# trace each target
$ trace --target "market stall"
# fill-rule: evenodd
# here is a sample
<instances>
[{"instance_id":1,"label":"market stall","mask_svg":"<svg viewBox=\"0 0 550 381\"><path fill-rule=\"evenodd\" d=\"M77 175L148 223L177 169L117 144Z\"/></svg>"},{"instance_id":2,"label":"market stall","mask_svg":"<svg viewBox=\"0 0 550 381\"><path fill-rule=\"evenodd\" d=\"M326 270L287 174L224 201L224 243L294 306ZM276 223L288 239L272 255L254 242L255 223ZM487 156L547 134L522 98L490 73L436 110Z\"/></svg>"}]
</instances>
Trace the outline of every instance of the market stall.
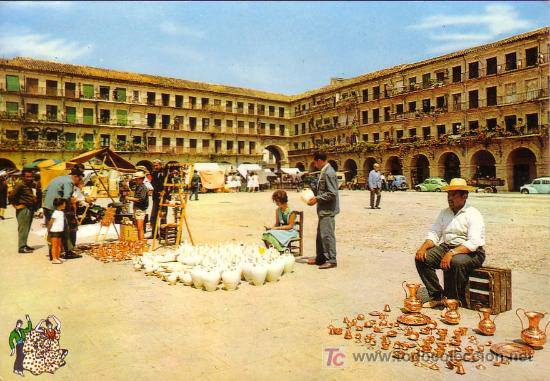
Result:
<instances>
[{"instance_id":1,"label":"market stall","mask_svg":"<svg viewBox=\"0 0 550 381\"><path fill-rule=\"evenodd\" d=\"M206 190L212 190L223 189L225 185L225 169L221 168L218 163L195 163L194 168L198 173L201 179L202 188Z\"/></svg>"}]
</instances>

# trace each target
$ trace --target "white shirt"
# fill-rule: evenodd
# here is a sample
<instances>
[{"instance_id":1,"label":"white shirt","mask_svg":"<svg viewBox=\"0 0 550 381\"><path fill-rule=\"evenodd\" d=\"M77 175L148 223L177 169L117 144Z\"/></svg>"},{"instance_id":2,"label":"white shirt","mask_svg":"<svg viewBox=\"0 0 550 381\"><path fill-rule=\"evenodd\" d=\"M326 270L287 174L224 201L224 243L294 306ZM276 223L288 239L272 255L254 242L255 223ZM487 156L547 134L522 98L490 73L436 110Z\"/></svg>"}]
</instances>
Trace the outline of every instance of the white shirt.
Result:
<instances>
[{"instance_id":1,"label":"white shirt","mask_svg":"<svg viewBox=\"0 0 550 381\"><path fill-rule=\"evenodd\" d=\"M428 233L426 237L437 245L444 243L453 246L463 245L472 252L485 245L485 227L483 217L477 209L465 203L463 208L455 215L451 209L447 208L441 211Z\"/></svg>"},{"instance_id":2,"label":"white shirt","mask_svg":"<svg viewBox=\"0 0 550 381\"><path fill-rule=\"evenodd\" d=\"M154 188L151 183L149 179L148 178L144 178L143 184L144 184L148 192L149 191L153 191L154 189Z\"/></svg>"},{"instance_id":3,"label":"white shirt","mask_svg":"<svg viewBox=\"0 0 550 381\"><path fill-rule=\"evenodd\" d=\"M55 210L52 215L53 222L51 228L50 227L50 232L63 232L64 228L64 212L59 210Z\"/></svg>"}]
</instances>

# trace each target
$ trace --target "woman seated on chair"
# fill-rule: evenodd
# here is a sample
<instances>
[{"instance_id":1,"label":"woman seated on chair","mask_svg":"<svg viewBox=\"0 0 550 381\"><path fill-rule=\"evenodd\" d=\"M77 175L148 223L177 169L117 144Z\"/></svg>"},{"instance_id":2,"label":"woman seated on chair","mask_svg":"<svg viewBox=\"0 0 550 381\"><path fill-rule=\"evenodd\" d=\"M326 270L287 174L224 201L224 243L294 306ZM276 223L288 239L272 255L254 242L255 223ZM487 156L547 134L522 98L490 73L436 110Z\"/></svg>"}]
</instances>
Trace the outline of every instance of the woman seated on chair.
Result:
<instances>
[{"instance_id":1,"label":"woman seated on chair","mask_svg":"<svg viewBox=\"0 0 550 381\"><path fill-rule=\"evenodd\" d=\"M272 194L272 199L277 206L275 217L275 225L272 227L265 226L266 232L261 236L267 248L272 246L279 251L283 251L287 247L291 240L298 237L298 231L295 226L296 216L288 205L288 198L287 193L283 190L277 190Z\"/></svg>"}]
</instances>

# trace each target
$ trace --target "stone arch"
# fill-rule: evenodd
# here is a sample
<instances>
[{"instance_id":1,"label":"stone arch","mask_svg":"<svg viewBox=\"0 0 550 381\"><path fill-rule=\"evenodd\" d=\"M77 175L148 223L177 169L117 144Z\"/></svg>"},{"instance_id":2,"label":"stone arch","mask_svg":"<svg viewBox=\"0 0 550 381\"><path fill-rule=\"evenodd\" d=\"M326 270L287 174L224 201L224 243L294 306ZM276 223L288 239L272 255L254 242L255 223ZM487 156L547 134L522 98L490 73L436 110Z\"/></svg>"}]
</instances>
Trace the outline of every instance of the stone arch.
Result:
<instances>
[{"instance_id":1,"label":"stone arch","mask_svg":"<svg viewBox=\"0 0 550 381\"><path fill-rule=\"evenodd\" d=\"M470 163L472 167L473 178L477 179L487 177L492 178L496 177L496 161L494 155L490 151L481 149L477 151L471 156Z\"/></svg>"},{"instance_id":2,"label":"stone arch","mask_svg":"<svg viewBox=\"0 0 550 381\"><path fill-rule=\"evenodd\" d=\"M286 162L286 158L284 150L280 147L281 146L271 144L266 146L265 145L263 152L265 157L267 152L268 155L269 153L274 156L275 162L275 169L280 170L282 162ZM269 164L274 164L269 162L269 160L263 160L265 161Z\"/></svg>"},{"instance_id":3,"label":"stone arch","mask_svg":"<svg viewBox=\"0 0 550 381\"><path fill-rule=\"evenodd\" d=\"M394 175L403 175L403 169L401 161L399 157L394 155L395 156L391 156L386 160L385 167L385 171L386 173L390 173Z\"/></svg>"},{"instance_id":4,"label":"stone arch","mask_svg":"<svg viewBox=\"0 0 550 381\"><path fill-rule=\"evenodd\" d=\"M295 164L295 168L296 168L301 172L305 172L305 165L301 162L299 162Z\"/></svg>"},{"instance_id":5,"label":"stone arch","mask_svg":"<svg viewBox=\"0 0 550 381\"><path fill-rule=\"evenodd\" d=\"M15 164L11 160L3 158L0 158L0 170L4 170L2 169L9 170L16 170L17 168Z\"/></svg>"},{"instance_id":6,"label":"stone arch","mask_svg":"<svg viewBox=\"0 0 550 381\"><path fill-rule=\"evenodd\" d=\"M147 168L149 172L152 172L153 170L153 165L151 161L147 160L142 160L138 162L137 161L136 166L143 166Z\"/></svg>"},{"instance_id":7,"label":"stone arch","mask_svg":"<svg viewBox=\"0 0 550 381\"><path fill-rule=\"evenodd\" d=\"M348 159L344 162L345 177L346 181L350 181L356 176L357 176L358 171L357 170L357 163L352 158Z\"/></svg>"},{"instance_id":8,"label":"stone arch","mask_svg":"<svg viewBox=\"0 0 550 381\"><path fill-rule=\"evenodd\" d=\"M364 162L363 165L363 175L367 178L370 172L374 167L374 164L378 162L377 161L376 158L372 157L367 157Z\"/></svg>"},{"instance_id":9,"label":"stone arch","mask_svg":"<svg viewBox=\"0 0 550 381\"><path fill-rule=\"evenodd\" d=\"M461 177L460 160L457 154L451 151L441 154L438 161L438 176L444 178L448 182L453 178Z\"/></svg>"},{"instance_id":10,"label":"stone arch","mask_svg":"<svg viewBox=\"0 0 550 381\"><path fill-rule=\"evenodd\" d=\"M411 157L410 168L411 187L422 182L427 178L430 177L430 163L428 157L423 154L418 154Z\"/></svg>"},{"instance_id":11,"label":"stone arch","mask_svg":"<svg viewBox=\"0 0 550 381\"><path fill-rule=\"evenodd\" d=\"M524 147L517 147L509 153L506 164L508 189L510 191L519 191L519 188L526 183L530 182L537 177L536 159L536 155L531 149Z\"/></svg>"},{"instance_id":12,"label":"stone arch","mask_svg":"<svg viewBox=\"0 0 550 381\"><path fill-rule=\"evenodd\" d=\"M334 160L330 159L332 160L328 160L328 161L331 165L335 171L338 171L338 163Z\"/></svg>"}]
</instances>

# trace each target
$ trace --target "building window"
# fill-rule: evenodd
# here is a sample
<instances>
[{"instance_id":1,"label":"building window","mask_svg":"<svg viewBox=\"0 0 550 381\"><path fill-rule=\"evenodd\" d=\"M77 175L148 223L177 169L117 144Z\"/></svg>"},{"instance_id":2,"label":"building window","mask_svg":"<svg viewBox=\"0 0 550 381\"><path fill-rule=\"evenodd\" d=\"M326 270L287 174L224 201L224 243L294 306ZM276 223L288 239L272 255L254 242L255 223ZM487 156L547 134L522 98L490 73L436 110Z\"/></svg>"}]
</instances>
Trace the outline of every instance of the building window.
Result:
<instances>
[{"instance_id":1,"label":"building window","mask_svg":"<svg viewBox=\"0 0 550 381\"><path fill-rule=\"evenodd\" d=\"M147 92L147 104L150 105L155 105L156 95L156 93L154 92Z\"/></svg>"},{"instance_id":2,"label":"building window","mask_svg":"<svg viewBox=\"0 0 550 381\"><path fill-rule=\"evenodd\" d=\"M428 97L428 99L423 99L422 102L422 112L427 113L431 112L430 111L431 105L431 101Z\"/></svg>"},{"instance_id":3,"label":"building window","mask_svg":"<svg viewBox=\"0 0 550 381\"><path fill-rule=\"evenodd\" d=\"M374 143L378 143L380 139L380 134L378 133L373 133L373 139Z\"/></svg>"},{"instance_id":4,"label":"building window","mask_svg":"<svg viewBox=\"0 0 550 381\"><path fill-rule=\"evenodd\" d=\"M468 78L470 79L474 79L479 77L479 62L475 61L477 62L472 62L468 64Z\"/></svg>"},{"instance_id":5,"label":"building window","mask_svg":"<svg viewBox=\"0 0 550 381\"><path fill-rule=\"evenodd\" d=\"M397 104L396 107L396 114L400 115L404 113L404 108L403 104Z\"/></svg>"},{"instance_id":6,"label":"building window","mask_svg":"<svg viewBox=\"0 0 550 381\"><path fill-rule=\"evenodd\" d=\"M215 153L219 153L221 151L222 147L222 141L220 140L215 140L215 148L214 146Z\"/></svg>"},{"instance_id":7,"label":"building window","mask_svg":"<svg viewBox=\"0 0 550 381\"><path fill-rule=\"evenodd\" d=\"M244 149L245 143L244 141L238 141L237 144L237 151L239 154L243 154L244 153Z\"/></svg>"},{"instance_id":8,"label":"building window","mask_svg":"<svg viewBox=\"0 0 550 381\"><path fill-rule=\"evenodd\" d=\"M299 126L300 125L296 124L294 126L294 135L299 135Z\"/></svg>"},{"instance_id":9,"label":"building window","mask_svg":"<svg viewBox=\"0 0 550 381\"><path fill-rule=\"evenodd\" d=\"M445 71L439 71L437 72L436 73L436 78L437 82L441 83L445 83L444 82L446 78Z\"/></svg>"},{"instance_id":10,"label":"building window","mask_svg":"<svg viewBox=\"0 0 550 381\"><path fill-rule=\"evenodd\" d=\"M202 131L208 131L209 127L210 119L208 118L203 118L202 121Z\"/></svg>"},{"instance_id":11,"label":"building window","mask_svg":"<svg viewBox=\"0 0 550 381\"><path fill-rule=\"evenodd\" d=\"M437 130L437 136L438 138L446 134L446 129L445 125L438 125L436 126Z\"/></svg>"},{"instance_id":12,"label":"building window","mask_svg":"<svg viewBox=\"0 0 550 381\"><path fill-rule=\"evenodd\" d=\"M261 115L265 115L265 105L259 104L258 107L258 114Z\"/></svg>"},{"instance_id":13,"label":"building window","mask_svg":"<svg viewBox=\"0 0 550 381\"><path fill-rule=\"evenodd\" d=\"M208 108L209 102L209 98L201 98L201 106L204 110L204 108Z\"/></svg>"},{"instance_id":14,"label":"building window","mask_svg":"<svg viewBox=\"0 0 550 381\"><path fill-rule=\"evenodd\" d=\"M506 71L515 70L517 69L517 66L516 53L514 52L505 55L505 67Z\"/></svg>"},{"instance_id":15,"label":"building window","mask_svg":"<svg viewBox=\"0 0 550 381\"><path fill-rule=\"evenodd\" d=\"M99 120L100 124L110 124L110 118L111 120L110 114L110 110L106 109L100 109L99 112Z\"/></svg>"},{"instance_id":16,"label":"building window","mask_svg":"<svg viewBox=\"0 0 550 381\"><path fill-rule=\"evenodd\" d=\"M376 100L380 98L380 86L377 86L373 87L373 99Z\"/></svg>"},{"instance_id":17,"label":"building window","mask_svg":"<svg viewBox=\"0 0 550 381\"><path fill-rule=\"evenodd\" d=\"M94 110L91 108L83 108L83 123L86 124L94 124Z\"/></svg>"},{"instance_id":18,"label":"building window","mask_svg":"<svg viewBox=\"0 0 550 381\"><path fill-rule=\"evenodd\" d=\"M46 80L46 95L53 96L57 96L58 94L57 90L58 82L53 80Z\"/></svg>"},{"instance_id":19,"label":"building window","mask_svg":"<svg viewBox=\"0 0 550 381\"><path fill-rule=\"evenodd\" d=\"M379 121L379 111L381 110L377 109L373 109L372 111L373 117L372 115L373 119L373 123L378 123Z\"/></svg>"},{"instance_id":20,"label":"building window","mask_svg":"<svg viewBox=\"0 0 550 381\"><path fill-rule=\"evenodd\" d=\"M445 108L446 104L446 101L445 96L438 96L436 99L436 108L441 109Z\"/></svg>"},{"instance_id":21,"label":"building window","mask_svg":"<svg viewBox=\"0 0 550 381\"><path fill-rule=\"evenodd\" d=\"M255 128L255 122L249 122L249 131L253 131Z\"/></svg>"},{"instance_id":22,"label":"building window","mask_svg":"<svg viewBox=\"0 0 550 381\"><path fill-rule=\"evenodd\" d=\"M180 108L182 108L183 107L184 97L181 95L175 95L175 107Z\"/></svg>"},{"instance_id":23,"label":"building window","mask_svg":"<svg viewBox=\"0 0 550 381\"><path fill-rule=\"evenodd\" d=\"M389 107L384 107L384 121L389 121L390 119L390 109L392 109L388 106Z\"/></svg>"},{"instance_id":24,"label":"building window","mask_svg":"<svg viewBox=\"0 0 550 381\"><path fill-rule=\"evenodd\" d=\"M182 116L175 116L174 121L174 130L178 130L183 129L184 119L184 117Z\"/></svg>"},{"instance_id":25,"label":"building window","mask_svg":"<svg viewBox=\"0 0 550 381\"><path fill-rule=\"evenodd\" d=\"M161 125L162 129L169 129L170 123L170 115L162 115L161 118Z\"/></svg>"},{"instance_id":26,"label":"building window","mask_svg":"<svg viewBox=\"0 0 550 381\"><path fill-rule=\"evenodd\" d=\"M526 66L529 67L534 66L537 64L538 52L538 47L534 47L525 50L526 62Z\"/></svg>"},{"instance_id":27,"label":"building window","mask_svg":"<svg viewBox=\"0 0 550 381\"><path fill-rule=\"evenodd\" d=\"M66 115L66 121L69 123L76 123L76 107L71 107L67 106L66 109L65 113Z\"/></svg>"},{"instance_id":28,"label":"building window","mask_svg":"<svg viewBox=\"0 0 550 381\"><path fill-rule=\"evenodd\" d=\"M495 118L488 118L490 119L486 119L486 127L488 131L494 131L497 127L497 119Z\"/></svg>"},{"instance_id":29,"label":"building window","mask_svg":"<svg viewBox=\"0 0 550 381\"><path fill-rule=\"evenodd\" d=\"M368 142L369 138L369 135L368 134L364 134L363 133L362 138L364 142Z\"/></svg>"},{"instance_id":30,"label":"building window","mask_svg":"<svg viewBox=\"0 0 550 381\"><path fill-rule=\"evenodd\" d=\"M25 108L26 106L26 117L29 118L34 119L38 118L39 111L39 107L38 104L36 104L26 103Z\"/></svg>"},{"instance_id":31,"label":"building window","mask_svg":"<svg viewBox=\"0 0 550 381\"><path fill-rule=\"evenodd\" d=\"M416 128L412 128L408 130L409 136L410 137L415 137L416 135Z\"/></svg>"},{"instance_id":32,"label":"building window","mask_svg":"<svg viewBox=\"0 0 550 381\"><path fill-rule=\"evenodd\" d=\"M139 90L134 90L133 93L133 103L139 103L140 101L140 94Z\"/></svg>"},{"instance_id":33,"label":"building window","mask_svg":"<svg viewBox=\"0 0 550 381\"><path fill-rule=\"evenodd\" d=\"M184 138L176 138L176 147L180 147L183 148L184 146Z\"/></svg>"},{"instance_id":34,"label":"building window","mask_svg":"<svg viewBox=\"0 0 550 381\"><path fill-rule=\"evenodd\" d=\"M504 117L505 127L507 132L515 132L516 130L517 123L517 119L516 115L509 115Z\"/></svg>"},{"instance_id":35,"label":"building window","mask_svg":"<svg viewBox=\"0 0 550 381\"><path fill-rule=\"evenodd\" d=\"M124 88L116 88L115 91L115 100L121 102L126 102L126 89Z\"/></svg>"},{"instance_id":36,"label":"building window","mask_svg":"<svg viewBox=\"0 0 550 381\"><path fill-rule=\"evenodd\" d=\"M210 140L208 139L203 139L202 142L202 148L208 149L209 148L209 144Z\"/></svg>"},{"instance_id":37,"label":"building window","mask_svg":"<svg viewBox=\"0 0 550 381\"><path fill-rule=\"evenodd\" d=\"M477 131L479 128L479 123L476 119L476 121L469 121L468 125L469 131Z\"/></svg>"},{"instance_id":38,"label":"building window","mask_svg":"<svg viewBox=\"0 0 550 381\"><path fill-rule=\"evenodd\" d=\"M527 130L530 131L537 129L538 127L539 122L538 121L538 115L537 113L533 113L531 114L526 114L526 122Z\"/></svg>"},{"instance_id":39,"label":"building window","mask_svg":"<svg viewBox=\"0 0 550 381\"><path fill-rule=\"evenodd\" d=\"M110 137L112 137L108 134L101 134L100 137L100 146L103 147L109 147L110 145Z\"/></svg>"},{"instance_id":40,"label":"building window","mask_svg":"<svg viewBox=\"0 0 550 381\"><path fill-rule=\"evenodd\" d=\"M408 79L409 83L409 87L410 91L412 91L416 89L416 77L411 77Z\"/></svg>"},{"instance_id":41,"label":"building window","mask_svg":"<svg viewBox=\"0 0 550 381\"><path fill-rule=\"evenodd\" d=\"M274 106L270 106L268 107L269 115L270 116L275 116L275 108Z\"/></svg>"},{"instance_id":42,"label":"building window","mask_svg":"<svg viewBox=\"0 0 550 381\"><path fill-rule=\"evenodd\" d=\"M6 130L6 138L9 140L19 140L19 131L17 130Z\"/></svg>"},{"instance_id":43,"label":"building window","mask_svg":"<svg viewBox=\"0 0 550 381\"><path fill-rule=\"evenodd\" d=\"M233 141L227 141L226 143L226 147L227 151L232 151L233 149Z\"/></svg>"},{"instance_id":44,"label":"building window","mask_svg":"<svg viewBox=\"0 0 550 381\"><path fill-rule=\"evenodd\" d=\"M249 142L249 154L254 154L255 152L255 142Z\"/></svg>"},{"instance_id":45,"label":"building window","mask_svg":"<svg viewBox=\"0 0 550 381\"><path fill-rule=\"evenodd\" d=\"M81 97L83 98L90 99L94 98L94 94L95 90L94 89L94 85L90 84L83 84L82 87Z\"/></svg>"},{"instance_id":46,"label":"building window","mask_svg":"<svg viewBox=\"0 0 550 381\"><path fill-rule=\"evenodd\" d=\"M487 87L486 89L486 92L487 106L496 106L497 104L497 87L495 86L491 87Z\"/></svg>"},{"instance_id":47,"label":"building window","mask_svg":"<svg viewBox=\"0 0 550 381\"><path fill-rule=\"evenodd\" d=\"M17 102L6 102L6 111L9 116L17 116L19 113L19 103Z\"/></svg>"},{"instance_id":48,"label":"building window","mask_svg":"<svg viewBox=\"0 0 550 381\"><path fill-rule=\"evenodd\" d=\"M299 146L300 145L296 142L294 142L293 145L295 150L297 150Z\"/></svg>"},{"instance_id":49,"label":"building window","mask_svg":"<svg viewBox=\"0 0 550 381\"><path fill-rule=\"evenodd\" d=\"M457 122L452 124L452 134L455 135L460 135L462 131L462 126L460 122Z\"/></svg>"},{"instance_id":50,"label":"building window","mask_svg":"<svg viewBox=\"0 0 550 381\"><path fill-rule=\"evenodd\" d=\"M226 129L232 129L233 127L233 121L231 120L226 120Z\"/></svg>"},{"instance_id":51,"label":"building window","mask_svg":"<svg viewBox=\"0 0 550 381\"><path fill-rule=\"evenodd\" d=\"M142 143L142 137L140 136L133 136L132 139L132 143L136 145L141 145Z\"/></svg>"},{"instance_id":52,"label":"building window","mask_svg":"<svg viewBox=\"0 0 550 381\"><path fill-rule=\"evenodd\" d=\"M422 75L422 84L424 88L429 87L431 83L431 73L426 73Z\"/></svg>"},{"instance_id":53,"label":"building window","mask_svg":"<svg viewBox=\"0 0 550 381\"><path fill-rule=\"evenodd\" d=\"M253 103L249 103L248 106L248 114L254 115L252 114L254 114L255 106Z\"/></svg>"},{"instance_id":54,"label":"building window","mask_svg":"<svg viewBox=\"0 0 550 381\"><path fill-rule=\"evenodd\" d=\"M190 117L189 119L189 123L190 131L196 131L197 123L197 118L195 117Z\"/></svg>"},{"instance_id":55,"label":"building window","mask_svg":"<svg viewBox=\"0 0 550 381\"><path fill-rule=\"evenodd\" d=\"M301 130L302 134L305 134L306 132L306 124L304 123L302 123Z\"/></svg>"},{"instance_id":56,"label":"building window","mask_svg":"<svg viewBox=\"0 0 550 381\"><path fill-rule=\"evenodd\" d=\"M362 124L368 124L368 110L364 110L366 111L362 111Z\"/></svg>"},{"instance_id":57,"label":"building window","mask_svg":"<svg viewBox=\"0 0 550 381\"><path fill-rule=\"evenodd\" d=\"M221 128L222 124L222 120L220 119L214 119L214 127L217 128Z\"/></svg>"},{"instance_id":58,"label":"building window","mask_svg":"<svg viewBox=\"0 0 550 381\"><path fill-rule=\"evenodd\" d=\"M162 104L164 106L169 106L170 104L170 94L163 93L161 94Z\"/></svg>"},{"instance_id":59,"label":"building window","mask_svg":"<svg viewBox=\"0 0 550 381\"><path fill-rule=\"evenodd\" d=\"M6 83L7 91L12 92L19 92L20 90L20 85L19 78L18 76L10 75L6 75Z\"/></svg>"},{"instance_id":60,"label":"building window","mask_svg":"<svg viewBox=\"0 0 550 381\"><path fill-rule=\"evenodd\" d=\"M398 141L403 138L404 134L404 131L402 130L397 130L396 133L396 137Z\"/></svg>"},{"instance_id":61,"label":"building window","mask_svg":"<svg viewBox=\"0 0 550 381\"><path fill-rule=\"evenodd\" d=\"M192 149L196 149L197 147L197 139L190 139L190 148Z\"/></svg>"},{"instance_id":62,"label":"building window","mask_svg":"<svg viewBox=\"0 0 550 381\"><path fill-rule=\"evenodd\" d=\"M474 109L479 107L478 96L478 90L471 90L473 91L469 91L468 95L469 101L469 107L470 109Z\"/></svg>"},{"instance_id":63,"label":"building window","mask_svg":"<svg viewBox=\"0 0 550 381\"><path fill-rule=\"evenodd\" d=\"M108 86L100 86L99 89L99 98L103 100L110 100L110 87Z\"/></svg>"},{"instance_id":64,"label":"building window","mask_svg":"<svg viewBox=\"0 0 550 381\"><path fill-rule=\"evenodd\" d=\"M170 147L171 143L171 138L167 137L163 137L162 140L162 146L165 147Z\"/></svg>"},{"instance_id":65,"label":"building window","mask_svg":"<svg viewBox=\"0 0 550 381\"><path fill-rule=\"evenodd\" d=\"M408 102L408 106L409 112L415 112L416 110L416 101L410 101L412 102Z\"/></svg>"},{"instance_id":66,"label":"building window","mask_svg":"<svg viewBox=\"0 0 550 381\"><path fill-rule=\"evenodd\" d=\"M155 128L156 120L156 114L150 113L149 113L147 115L147 126L151 128Z\"/></svg>"},{"instance_id":67,"label":"building window","mask_svg":"<svg viewBox=\"0 0 550 381\"><path fill-rule=\"evenodd\" d=\"M458 111L462 110L462 108L461 93L455 93L457 94L452 94L453 106L453 111Z\"/></svg>"},{"instance_id":68,"label":"building window","mask_svg":"<svg viewBox=\"0 0 550 381\"><path fill-rule=\"evenodd\" d=\"M431 132L431 127L423 127L422 131L423 137L424 140L428 140L430 138Z\"/></svg>"},{"instance_id":69,"label":"building window","mask_svg":"<svg viewBox=\"0 0 550 381\"><path fill-rule=\"evenodd\" d=\"M279 107L279 117L284 117L285 113L285 111L284 107Z\"/></svg>"},{"instance_id":70,"label":"building window","mask_svg":"<svg viewBox=\"0 0 550 381\"><path fill-rule=\"evenodd\" d=\"M117 125L120 126L126 126L127 124L127 111L125 110L116 110L117 116Z\"/></svg>"},{"instance_id":71,"label":"building window","mask_svg":"<svg viewBox=\"0 0 550 381\"><path fill-rule=\"evenodd\" d=\"M270 129L269 134L271 135L275 135L275 131L276 127L275 124L271 124L269 125Z\"/></svg>"},{"instance_id":72,"label":"building window","mask_svg":"<svg viewBox=\"0 0 550 381\"><path fill-rule=\"evenodd\" d=\"M368 89L363 89L362 92L362 100L364 101L368 101L369 99L369 94Z\"/></svg>"},{"instance_id":73,"label":"building window","mask_svg":"<svg viewBox=\"0 0 550 381\"><path fill-rule=\"evenodd\" d=\"M461 82L462 78L461 66L456 66L452 68L452 79L453 83Z\"/></svg>"},{"instance_id":74,"label":"building window","mask_svg":"<svg viewBox=\"0 0 550 381\"><path fill-rule=\"evenodd\" d=\"M226 112L232 112L233 110L233 105L232 101L226 101Z\"/></svg>"},{"instance_id":75,"label":"building window","mask_svg":"<svg viewBox=\"0 0 550 381\"><path fill-rule=\"evenodd\" d=\"M195 107L196 109L197 99L196 97L191 97L190 95L189 100L190 108L194 109Z\"/></svg>"},{"instance_id":76,"label":"building window","mask_svg":"<svg viewBox=\"0 0 550 381\"><path fill-rule=\"evenodd\" d=\"M497 67L498 69L497 62L497 58L495 57L493 57L486 60L486 75L493 75L497 74Z\"/></svg>"}]
</instances>

